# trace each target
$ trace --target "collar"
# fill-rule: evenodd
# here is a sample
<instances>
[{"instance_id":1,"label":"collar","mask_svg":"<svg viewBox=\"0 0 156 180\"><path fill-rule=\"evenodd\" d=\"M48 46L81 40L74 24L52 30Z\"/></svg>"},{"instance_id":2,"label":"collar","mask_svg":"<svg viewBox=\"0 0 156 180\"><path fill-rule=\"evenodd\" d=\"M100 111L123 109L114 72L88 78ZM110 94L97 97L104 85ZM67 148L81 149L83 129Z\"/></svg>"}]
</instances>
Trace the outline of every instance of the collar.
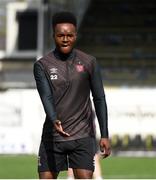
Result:
<instances>
[{"instance_id":1,"label":"collar","mask_svg":"<svg viewBox=\"0 0 156 180\"><path fill-rule=\"evenodd\" d=\"M60 60L63 61L65 61L73 59L75 53L73 49L69 54L64 54L60 52L56 49L53 51L55 57Z\"/></svg>"}]
</instances>

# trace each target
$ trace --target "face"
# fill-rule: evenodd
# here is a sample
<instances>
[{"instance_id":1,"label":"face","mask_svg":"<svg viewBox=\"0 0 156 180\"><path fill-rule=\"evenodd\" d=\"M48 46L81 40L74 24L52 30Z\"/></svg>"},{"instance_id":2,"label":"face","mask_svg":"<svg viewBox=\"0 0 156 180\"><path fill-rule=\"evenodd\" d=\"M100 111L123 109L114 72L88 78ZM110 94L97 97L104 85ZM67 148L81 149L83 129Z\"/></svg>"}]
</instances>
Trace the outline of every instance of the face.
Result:
<instances>
[{"instance_id":1,"label":"face","mask_svg":"<svg viewBox=\"0 0 156 180\"><path fill-rule=\"evenodd\" d=\"M69 23L59 23L61 24L57 24L54 29L54 38L57 50L64 54L67 54L71 52L76 41L76 28L73 24Z\"/></svg>"}]
</instances>

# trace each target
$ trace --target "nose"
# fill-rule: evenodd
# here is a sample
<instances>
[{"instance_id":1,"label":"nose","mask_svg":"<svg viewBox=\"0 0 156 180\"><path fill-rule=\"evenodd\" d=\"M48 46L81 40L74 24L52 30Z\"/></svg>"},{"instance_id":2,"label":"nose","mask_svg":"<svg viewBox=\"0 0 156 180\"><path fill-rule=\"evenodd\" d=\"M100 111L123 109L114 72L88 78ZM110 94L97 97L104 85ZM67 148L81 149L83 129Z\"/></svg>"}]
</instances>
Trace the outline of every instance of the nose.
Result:
<instances>
[{"instance_id":1,"label":"nose","mask_svg":"<svg viewBox=\"0 0 156 180\"><path fill-rule=\"evenodd\" d=\"M68 41L68 37L66 36L64 36L63 39L64 42L67 42Z\"/></svg>"}]
</instances>

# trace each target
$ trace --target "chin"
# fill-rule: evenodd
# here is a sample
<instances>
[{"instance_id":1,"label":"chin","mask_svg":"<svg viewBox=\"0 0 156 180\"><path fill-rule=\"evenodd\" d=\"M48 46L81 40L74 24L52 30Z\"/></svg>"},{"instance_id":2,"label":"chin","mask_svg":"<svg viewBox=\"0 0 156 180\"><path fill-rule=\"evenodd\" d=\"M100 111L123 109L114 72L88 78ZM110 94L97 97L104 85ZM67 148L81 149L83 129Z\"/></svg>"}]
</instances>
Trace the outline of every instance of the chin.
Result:
<instances>
[{"instance_id":1,"label":"chin","mask_svg":"<svg viewBox=\"0 0 156 180\"><path fill-rule=\"evenodd\" d=\"M64 51L66 50L60 51L64 54L68 54L73 50L71 49L72 50L68 50Z\"/></svg>"},{"instance_id":2,"label":"chin","mask_svg":"<svg viewBox=\"0 0 156 180\"><path fill-rule=\"evenodd\" d=\"M65 51L61 52L64 54L68 54L72 51Z\"/></svg>"},{"instance_id":3,"label":"chin","mask_svg":"<svg viewBox=\"0 0 156 180\"><path fill-rule=\"evenodd\" d=\"M72 48L60 48L61 53L65 54L69 54L72 50Z\"/></svg>"}]
</instances>

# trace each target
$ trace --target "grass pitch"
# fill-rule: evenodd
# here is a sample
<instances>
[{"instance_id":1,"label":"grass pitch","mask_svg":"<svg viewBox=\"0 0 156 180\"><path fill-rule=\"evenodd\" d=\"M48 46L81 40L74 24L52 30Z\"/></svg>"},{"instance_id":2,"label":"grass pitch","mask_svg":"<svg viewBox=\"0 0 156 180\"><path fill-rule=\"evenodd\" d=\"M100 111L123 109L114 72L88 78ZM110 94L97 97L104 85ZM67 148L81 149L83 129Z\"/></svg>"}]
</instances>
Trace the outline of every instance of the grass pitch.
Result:
<instances>
[{"instance_id":1,"label":"grass pitch","mask_svg":"<svg viewBox=\"0 0 156 180\"><path fill-rule=\"evenodd\" d=\"M106 159L102 160L101 161L101 166L104 180L105 179L153 179L151 178L156 179L156 158L138 157L118 157L112 156ZM0 179L36 179L38 178L37 171L37 157L34 155L0 155ZM66 172L61 172L59 176L59 178L66 178Z\"/></svg>"}]
</instances>

